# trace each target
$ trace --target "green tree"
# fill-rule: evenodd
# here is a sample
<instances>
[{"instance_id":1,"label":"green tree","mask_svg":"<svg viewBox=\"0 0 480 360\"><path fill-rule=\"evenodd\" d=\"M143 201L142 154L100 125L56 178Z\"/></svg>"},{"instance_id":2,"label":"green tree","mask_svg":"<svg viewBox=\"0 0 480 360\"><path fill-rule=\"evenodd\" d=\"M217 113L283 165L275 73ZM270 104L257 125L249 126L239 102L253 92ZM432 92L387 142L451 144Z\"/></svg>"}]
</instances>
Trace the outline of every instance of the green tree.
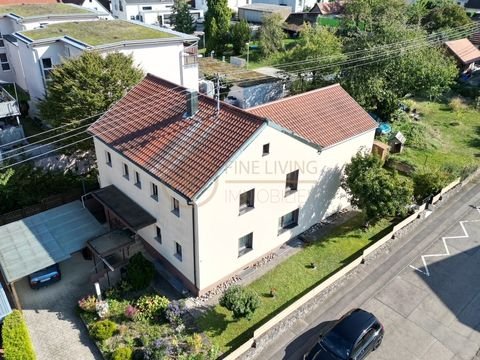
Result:
<instances>
[{"instance_id":1,"label":"green tree","mask_svg":"<svg viewBox=\"0 0 480 360\"><path fill-rule=\"evenodd\" d=\"M206 48L207 54L214 50L217 55L222 55L225 51L229 36L231 12L227 0L207 0L208 10L205 15L205 28Z\"/></svg>"},{"instance_id":2,"label":"green tree","mask_svg":"<svg viewBox=\"0 0 480 360\"><path fill-rule=\"evenodd\" d=\"M431 9L421 21L422 25L430 32L437 31L443 29L460 27L471 23L471 20L467 14L464 7L453 3L442 4Z\"/></svg>"},{"instance_id":3,"label":"green tree","mask_svg":"<svg viewBox=\"0 0 480 360\"><path fill-rule=\"evenodd\" d=\"M70 124L74 129L78 124L78 120L90 117L89 123L96 119L96 115L104 112L114 103L121 99L129 89L138 83L143 78L143 72L134 66L132 56L126 56L120 53L110 53L104 56L96 52L85 52L79 57L67 59L61 66L55 68L50 74L50 79L47 84L47 96L41 101L39 106L41 117L55 126ZM81 125L88 123L83 121Z\"/></svg>"},{"instance_id":4,"label":"green tree","mask_svg":"<svg viewBox=\"0 0 480 360\"><path fill-rule=\"evenodd\" d=\"M346 40L345 47L347 52L367 49L371 50L362 56L370 55L364 60L356 59L355 66L344 66L341 73L341 83L353 97L365 108L378 112L381 116L388 118L398 105L398 99L409 93L424 96L437 97L448 89L453 83L458 73L454 60L446 54L444 49L428 42L426 38L426 32L418 28L409 27L403 24L392 24L369 34L361 33ZM396 44L403 41L415 42L415 46L406 46L400 47Z\"/></svg>"},{"instance_id":5,"label":"green tree","mask_svg":"<svg viewBox=\"0 0 480 360\"><path fill-rule=\"evenodd\" d=\"M263 55L267 57L280 51L284 51L284 46L283 41L285 37L285 34L282 27L283 21L282 17L278 14L273 14L264 17L262 25L259 32L259 42L261 51Z\"/></svg>"},{"instance_id":6,"label":"green tree","mask_svg":"<svg viewBox=\"0 0 480 360\"><path fill-rule=\"evenodd\" d=\"M194 19L189 11L190 7L189 3L185 0L175 0L172 10L172 22L174 26L174 30L177 31L188 34L192 34L195 30Z\"/></svg>"},{"instance_id":7,"label":"green tree","mask_svg":"<svg viewBox=\"0 0 480 360\"><path fill-rule=\"evenodd\" d=\"M346 167L344 177L342 180L342 187L351 197L351 204L361 209L365 214L367 223L387 217L403 215L407 212L408 206L413 201L413 184L411 180L400 176L395 172L389 172L383 168L381 160L376 155L368 154L358 153Z\"/></svg>"},{"instance_id":8,"label":"green tree","mask_svg":"<svg viewBox=\"0 0 480 360\"><path fill-rule=\"evenodd\" d=\"M453 176L443 171L436 169L426 169L421 171L415 172L413 177L414 185L414 194L417 201L420 201L424 199L428 196L436 194L452 180L453 180Z\"/></svg>"},{"instance_id":9,"label":"green tree","mask_svg":"<svg viewBox=\"0 0 480 360\"><path fill-rule=\"evenodd\" d=\"M342 52L342 43L339 37L337 37L333 31L326 27L320 26L312 27L310 24L306 23L302 31L298 42L295 47L288 51L282 56L280 61L286 64L283 68L288 71L295 72L299 74L303 73L306 68L314 68L311 72L313 76L312 87L324 86L328 82L334 81L339 72L340 67L334 64L344 59ZM328 75L328 81L324 80ZM316 71L315 68L321 68Z\"/></svg>"},{"instance_id":10,"label":"green tree","mask_svg":"<svg viewBox=\"0 0 480 360\"><path fill-rule=\"evenodd\" d=\"M241 20L241 21L237 23L231 27L231 38L233 47L233 51L235 55L242 54L246 49L248 41L249 43L251 32L248 24L245 20Z\"/></svg>"}]
</instances>

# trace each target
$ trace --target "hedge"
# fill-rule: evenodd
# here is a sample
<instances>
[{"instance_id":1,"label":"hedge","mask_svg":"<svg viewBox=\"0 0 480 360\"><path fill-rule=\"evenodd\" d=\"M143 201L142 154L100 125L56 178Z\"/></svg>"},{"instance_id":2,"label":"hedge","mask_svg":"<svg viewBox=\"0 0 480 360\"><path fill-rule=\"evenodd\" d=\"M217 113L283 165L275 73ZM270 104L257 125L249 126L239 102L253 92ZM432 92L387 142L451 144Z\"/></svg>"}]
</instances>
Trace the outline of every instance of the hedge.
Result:
<instances>
[{"instance_id":1,"label":"hedge","mask_svg":"<svg viewBox=\"0 0 480 360\"><path fill-rule=\"evenodd\" d=\"M4 360L35 360L36 358L29 334L28 329L22 314L19 310L14 310L12 313L5 317L3 324L2 334L4 353Z\"/></svg>"}]
</instances>

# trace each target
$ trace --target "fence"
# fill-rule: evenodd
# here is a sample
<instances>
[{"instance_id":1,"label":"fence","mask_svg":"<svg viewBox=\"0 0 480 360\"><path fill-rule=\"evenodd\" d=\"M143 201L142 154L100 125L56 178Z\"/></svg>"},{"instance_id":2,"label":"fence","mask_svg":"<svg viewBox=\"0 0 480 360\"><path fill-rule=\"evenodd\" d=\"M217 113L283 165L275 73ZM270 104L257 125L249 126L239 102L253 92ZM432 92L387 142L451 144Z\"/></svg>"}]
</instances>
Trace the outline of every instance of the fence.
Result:
<instances>
[{"instance_id":1,"label":"fence","mask_svg":"<svg viewBox=\"0 0 480 360\"><path fill-rule=\"evenodd\" d=\"M76 190L71 192L63 194L51 196L44 199L39 203L1 215L0 216L0 225L4 225L12 222L20 220L26 217L34 215L44 211L79 199L82 194L82 190Z\"/></svg>"},{"instance_id":2,"label":"fence","mask_svg":"<svg viewBox=\"0 0 480 360\"><path fill-rule=\"evenodd\" d=\"M257 339L292 314L298 309L341 278L361 264L366 256L372 253L386 243L393 237L395 233L402 229L418 218L428 205L424 203L412 214L393 227L392 231L368 247L364 249L361 255L306 294L283 310L278 314L254 331L253 337L243 344L238 348L222 359L227 360L234 360L238 358L255 344L255 339ZM436 195L432 198L432 205L440 200L441 196L458 185L463 185L469 181L476 175L480 175L480 170L462 182L460 177L445 187Z\"/></svg>"}]
</instances>

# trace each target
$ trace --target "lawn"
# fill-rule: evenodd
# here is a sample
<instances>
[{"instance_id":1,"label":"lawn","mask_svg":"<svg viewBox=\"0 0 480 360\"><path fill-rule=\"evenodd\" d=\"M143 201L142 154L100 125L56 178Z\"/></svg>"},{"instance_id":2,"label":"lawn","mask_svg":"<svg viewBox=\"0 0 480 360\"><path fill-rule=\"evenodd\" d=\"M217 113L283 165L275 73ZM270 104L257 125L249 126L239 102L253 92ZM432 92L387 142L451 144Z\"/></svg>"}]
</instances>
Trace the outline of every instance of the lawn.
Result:
<instances>
[{"instance_id":1,"label":"lawn","mask_svg":"<svg viewBox=\"0 0 480 360\"><path fill-rule=\"evenodd\" d=\"M358 214L342 225L334 229L329 236L308 246L283 262L266 274L248 286L259 294L261 298L261 304L251 320L242 319L237 321L233 319L230 312L218 305L198 320L198 325L223 352L228 352L236 348L252 336L253 331L300 297L357 257L361 250L382 236L392 224L391 220L383 220L365 231L361 230L364 221L362 215ZM276 288L276 296L273 298L269 295L272 288ZM316 265L316 270L309 267L313 261Z\"/></svg>"},{"instance_id":2,"label":"lawn","mask_svg":"<svg viewBox=\"0 0 480 360\"><path fill-rule=\"evenodd\" d=\"M416 169L429 168L444 168L451 172L455 172L457 177L465 169L471 169L480 165L480 112L468 106L463 106L455 111L446 103L423 101L410 101L409 105L421 114L420 123L425 124L426 130L425 145L423 149L408 147L408 139L404 152L395 156L399 159L414 165Z\"/></svg>"},{"instance_id":3,"label":"lawn","mask_svg":"<svg viewBox=\"0 0 480 360\"><path fill-rule=\"evenodd\" d=\"M93 14L90 10L76 6L72 6L67 4L55 4L32 4L6 5L0 6L0 14L13 13L19 16L23 17L40 16L55 15L76 14Z\"/></svg>"}]
</instances>

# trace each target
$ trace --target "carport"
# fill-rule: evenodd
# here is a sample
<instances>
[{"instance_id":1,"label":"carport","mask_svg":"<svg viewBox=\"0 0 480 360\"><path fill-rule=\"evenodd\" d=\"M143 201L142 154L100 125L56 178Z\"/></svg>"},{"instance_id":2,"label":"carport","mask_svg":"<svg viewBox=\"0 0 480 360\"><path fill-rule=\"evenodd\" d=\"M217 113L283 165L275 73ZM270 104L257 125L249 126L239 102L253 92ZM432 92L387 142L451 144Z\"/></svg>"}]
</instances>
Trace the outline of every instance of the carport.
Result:
<instances>
[{"instance_id":1,"label":"carport","mask_svg":"<svg viewBox=\"0 0 480 360\"><path fill-rule=\"evenodd\" d=\"M80 201L75 201L0 227L0 265L4 280L12 294L16 306L20 308L20 303L17 297L14 284L18 280L46 267L70 258L72 254L86 247L87 241L108 232L83 205Z\"/></svg>"}]
</instances>

